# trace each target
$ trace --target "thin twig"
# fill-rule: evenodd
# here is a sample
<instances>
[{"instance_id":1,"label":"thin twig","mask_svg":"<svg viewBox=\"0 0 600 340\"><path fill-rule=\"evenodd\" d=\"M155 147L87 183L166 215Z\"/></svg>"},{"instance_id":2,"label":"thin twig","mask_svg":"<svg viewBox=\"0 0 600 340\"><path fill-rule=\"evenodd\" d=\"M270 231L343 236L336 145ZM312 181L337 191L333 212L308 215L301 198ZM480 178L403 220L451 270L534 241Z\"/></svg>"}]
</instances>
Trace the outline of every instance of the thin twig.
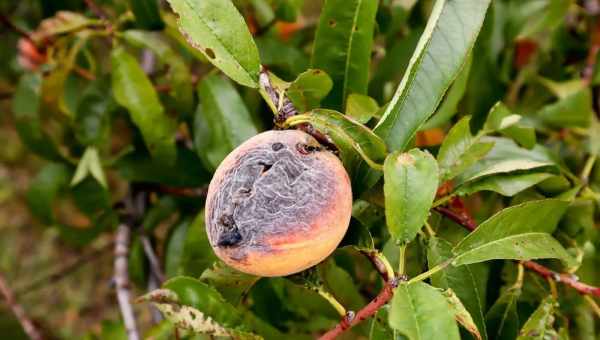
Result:
<instances>
[{"instance_id":1,"label":"thin twig","mask_svg":"<svg viewBox=\"0 0 600 340\"><path fill-rule=\"evenodd\" d=\"M553 271L548 268L533 261L526 261L522 263L526 268L532 271L545 278L552 279L553 281L562 283L575 289L581 294L586 295L593 295L600 298L600 287L596 287L580 282L576 276L572 274L560 273Z\"/></svg>"},{"instance_id":2,"label":"thin twig","mask_svg":"<svg viewBox=\"0 0 600 340\"><path fill-rule=\"evenodd\" d=\"M17 301L14 294L7 284L7 282L0 272L0 292L3 296L8 306L12 311L18 321L21 325L25 333L33 340L40 340L44 339L44 338L31 319L28 317L23 308Z\"/></svg>"},{"instance_id":3,"label":"thin twig","mask_svg":"<svg viewBox=\"0 0 600 340\"><path fill-rule=\"evenodd\" d=\"M596 21L594 29L592 32L590 40L590 48L587 55L586 60L586 65L582 73L582 78L586 84L590 84L591 82L596 64L597 55L600 50L600 20Z\"/></svg>"},{"instance_id":4,"label":"thin twig","mask_svg":"<svg viewBox=\"0 0 600 340\"><path fill-rule=\"evenodd\" d=\"M16 296L21 296L32 292L41 287L47 287L54 283L58 282L84 265L94 260L101 258L100 255L104 254L108 249L112 248L114 244L113 242L109 242L109 243L78 258L71 263L61 267L51 273L32 282L23 287L15 289Z\"/></svg>"},{"instance_id":5,"label":"thin twig","mask_svg":"<svg viewBox=\"0 0 600 340\"><path fill-rule=\"evenodd\" d=\"M329 340L334 339L342 333L370 317L374 316L380 308L390 301L393 296L393 291L398 285L400 281L407 281L406 275L395 276L393 269L385 257L379 251L365 250L359 251L370 260L377 271L381 276L385 283L383 288L375 298L368 304L361 309L356 313L349 311L335 327L327 332L318 339L321 340Z\"/></svg>"},{"instance_id":6,"label":"thin twig","mask_svg":"<svg viewBox=\"0 0 600 340\"><path fill-rule=\"evenodd\" d=\"M160 283L164 282L165 278L164 274L157 256L155 253L151 243L149 239L146 235L140 235L140 239L142 243L145 254L149 261L151 270Z\"/></svg>"},{"instance_id":7,"label":"thin twig","mask_svg":"<svg viewBox=\"0 0 600 340\"><path fill-rule=\"evenodd\" d=\"M344 332L375 314L381 307L389 302L393 296L393 290L399 285L399 278L393 278L385 283L384 287L378 295L368 304L355 314L351 313L347 314L335 327L324 334L318 340L333 340Z\"/></svg>"},{"instance_id":8,"label":"thin twig","mask_svg":"<svg viewBox=\"0 0 600 340\"><path fill-rule=\"evenodd\" d=\"M108 20L108 18L109 18L107 14L100 6L96 4L94 0L84 0L84 1L89 9L98 17L104 20Z\"/></svg>"},{"instance_id":9,"label":"thin twig","mask_svg":"<svg viewBox=\"0 0 600 340\"><path fill-rule=\"evenodd\" d=\"M526 268L536 273L544 278L549 278L556 282L562 283L573 288L583 295L592 295L600 297L600 287L596 287L580 282L575 275L564 273L558 273L548 268L533 261L524 261L523 264ZM465 208L460 214L446 207L436 207L435 210L470 231L476 230L477 225L473 218L468 213Z\"/></svg>"},{"instance_id":10,"label":"thin twig","mask_svg":"<svg viewBox=\"0 0 600 340\"><path fill-rule=\"evenodd\" d=\"M116 293L121 313L129 340L139 340L140 338L136 325L136 321L131 302L130 285L128 271L128 258L131 233L130 227L125 224L120 224L117 230L115 245L114 279L116 287Z\"/></svg>"},{"instance_id":11,"label":"thin twig","mask_svg":"<svg viewBox=\"0 0 600 340\"><path fill-rule=\"evenodd\" d=\"M26 39L35 44L35 43L30 34L30 33L19 27L14 24L6 15L2 14L0 14L0 23L2 23L5 27L21 36Z\"/></svg>"}]
</instances>

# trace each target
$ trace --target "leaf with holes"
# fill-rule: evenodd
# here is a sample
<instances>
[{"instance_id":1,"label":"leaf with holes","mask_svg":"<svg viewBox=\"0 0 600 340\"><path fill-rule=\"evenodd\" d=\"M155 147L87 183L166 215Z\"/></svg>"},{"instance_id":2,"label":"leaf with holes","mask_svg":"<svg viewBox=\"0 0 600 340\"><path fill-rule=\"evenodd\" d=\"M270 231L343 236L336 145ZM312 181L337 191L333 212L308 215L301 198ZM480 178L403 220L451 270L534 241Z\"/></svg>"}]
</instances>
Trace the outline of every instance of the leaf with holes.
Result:
<instances>
[{"instance_id":1,"label":"leaf with holes","mask_svg":"<svg viewBox=\"0 0 600 340\"><path fill-rule=\"evenodd\" d=\"M252 333L243 325L244 317L240 311L225 301L215 289L197 280L189 277L177 277L164 283L162 289L155 290L143 296L139 300L153 303L162 312L165 317L179 328L184 329L200 334L207 334L215 336L224 336L242 339L262 339L262 337Z\"/></svg>"},{"instance_id":2,"label":"leaf with holes","mask_svg":"<svg viewBox=\"0 0 600 340\"><path fill-rule=\"evenodd\" d=\"M504 209L480 224L477 229L464 238L453 250L455 257L453 262L455 266L486 261L494 259L505 259L526 260L544 258L556 258L562 260L568 267L573 263L573 259L556 239L551 236L560 218L566 210L568 202L555 199L545 199L547 200L531 201Z\"/></svg>"},{"instance_id":3,"label":"leaf with holes","mask_svg":"<svg viewBox=\"0 0 600 340\"><path fill-rule=\"evenodd\" d=\"M179 16L179 26L183 34L187 36L189 43L203 53L209 61L231 78L242 85L254 88L258 86L258 76L260 69L260 63L258 50L243 18L230 0L168 0L172 8Z\"/></svg>"},{"instance_id":4,"label":"leaf with holes","mask_svg":"<svg viewBox=\"0 0 600 340\"><path fill-rule=\"evenodd\" d=\"M549 338L554 339L558 336L557 332L553 328L553 324L555 319L554 312L558 304L552 296L548 296L542 301L538 307L524 324L519 333L517 340L531 340L538 339L540 340Z\"/></svg>"},{"instance_id":5,"label":"leaf with holes","mask_svg":"<svg viewBox=\"0 0 600 340\"><path fill-rule=\"evenodd\" d=\"M417 149L413 149L406 153L396 152L391 154L386 158L384 166L384 181L385 211L387 226L392 236L397 242L406 243L412 241L425 222L436 194L438 183L438 166L436 161L428 152L424 152Z\"/></svg>"},{"instance_id":6,"label":"leaf with holes","mask_svg":"<svg viewBox=\"0 0 600 340\"><path fill-rule=\"evenodd\" d=\"M333 88L330 94L326 99L324 106L340 110L345 107L346 97L352 93L366 94L367 90L369 66L378 1L362 0L327 0L324 5L320 16L315 38L312 57L312 67L321 69L328 73L333 80Z\"/></svg>"},{"instance_id":7,"label":"leaf with holes","mask_svg":"<svg viewBox=\"0 0 600 340\"><path fill-rule=\"evenodd\" d=\"M479 331L472 317L456 294L450 289L448 289L442 293L446 299L451 310L454 314L456 321L459 323L477 339L481 340L482 336Z\"/></svg>"}]
</instances>

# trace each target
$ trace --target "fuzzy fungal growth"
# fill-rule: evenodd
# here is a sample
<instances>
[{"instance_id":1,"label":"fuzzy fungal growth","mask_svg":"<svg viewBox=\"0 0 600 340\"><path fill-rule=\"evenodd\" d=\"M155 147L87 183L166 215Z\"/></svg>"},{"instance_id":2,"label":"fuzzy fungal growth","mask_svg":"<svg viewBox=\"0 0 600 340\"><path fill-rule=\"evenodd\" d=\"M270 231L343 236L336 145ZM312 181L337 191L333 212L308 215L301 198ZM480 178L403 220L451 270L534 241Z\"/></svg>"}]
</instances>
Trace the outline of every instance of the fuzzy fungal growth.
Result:
<instances>
[{"instance_id":1,"label":"fuzzy fungal growth","mask_svg":"<svg viewBox=\"0 0 600 340\"><path fill-rule=\"evenodd\" d=\"M351 217L352 196L349 178L339 159L329 151L324 150L314 138L300 130L264 132L246 141L225 158L216 171L209 187L206 205L206 227L210 242L215 252L224 262L241 271L260 276L283 276L298 272L317 264L333 252L345 234Z\"/></svg>"}]
</instances>

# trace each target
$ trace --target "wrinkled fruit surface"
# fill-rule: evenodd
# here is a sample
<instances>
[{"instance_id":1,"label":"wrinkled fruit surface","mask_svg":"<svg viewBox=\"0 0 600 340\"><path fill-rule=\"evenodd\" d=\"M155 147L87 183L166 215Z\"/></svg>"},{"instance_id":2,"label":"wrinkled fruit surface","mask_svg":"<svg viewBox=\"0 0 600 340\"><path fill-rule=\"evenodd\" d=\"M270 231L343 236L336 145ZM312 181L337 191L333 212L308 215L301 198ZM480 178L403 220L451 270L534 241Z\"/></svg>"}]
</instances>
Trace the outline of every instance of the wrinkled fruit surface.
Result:
<instances>
[{"instance_id":1,"label":"wrinkled fruit surface","mask_svg":"<svg viewBox=\"0 0 600 340\"><path fill-rule=\"evenodd\" d=\"M227 156L217 169L209 187L205 210L206 227L211 245L218 257L231 266L243 272L261 276L283 276L298 272L317 264L331 254L342 239L349 225L352 206L352 195L349 177L339 159L330 152L323 149L313 137L301 131L289 130L264 132L246 141Z\"/></svg>"}]
</instances>

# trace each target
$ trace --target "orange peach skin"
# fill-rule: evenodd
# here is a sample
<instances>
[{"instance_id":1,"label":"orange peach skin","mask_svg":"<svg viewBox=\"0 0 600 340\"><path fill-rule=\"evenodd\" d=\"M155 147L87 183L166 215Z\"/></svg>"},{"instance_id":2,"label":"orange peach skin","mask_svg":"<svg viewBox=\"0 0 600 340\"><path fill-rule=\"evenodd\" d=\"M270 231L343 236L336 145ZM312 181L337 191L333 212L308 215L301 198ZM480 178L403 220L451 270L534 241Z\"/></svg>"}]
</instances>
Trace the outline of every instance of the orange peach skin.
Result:
<instances>
[{"instance_id":1,"label":"orange peach skin","mask_svg":"<svg viewBox=\"0 0 600 340\"><path fill-rule=\"evenodd\" d=\"M347 230L352 212L352 194L350 182L348 175L339 159L329 151L320 151L308 155L316 158L318 166L322 166L325 174L335 179L334 189L328 194L329 200L311 221L302 221L310 226L308 231L291 226L288 233L282 236L266 238L261 248L225 247L216 246L210 234L211 244L217 256L229 265L243 272L255 275L269 277L290 275L299 272L317 264L330 255L341 241ZM205 215L207 223L211 221L212 213L210 206L224 178L226 172L237 165L239 157L258 146L279 142L289 146L299 143L314 146L320 146L313 137L303 132L295 130L271 131L262 133L246 141L227 156L217 169L209 186L207 197ZM243 257L239 257L240 249L244 253Z\"/></svg>"}]
</instances>

